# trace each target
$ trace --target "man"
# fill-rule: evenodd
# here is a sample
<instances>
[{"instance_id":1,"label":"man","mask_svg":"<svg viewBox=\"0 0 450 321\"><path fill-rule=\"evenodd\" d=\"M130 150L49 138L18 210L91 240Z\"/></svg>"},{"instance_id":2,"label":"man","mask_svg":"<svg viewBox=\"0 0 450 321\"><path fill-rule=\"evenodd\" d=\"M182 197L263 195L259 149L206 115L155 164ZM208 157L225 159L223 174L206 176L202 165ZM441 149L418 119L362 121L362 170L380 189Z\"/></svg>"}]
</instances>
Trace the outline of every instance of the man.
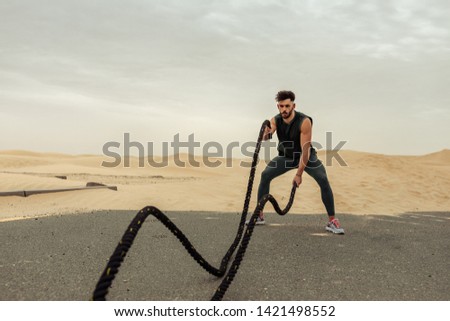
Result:
<instances>
[{"instance_id":1,"label":"man","mask_svg":"<svg viewBox=\"0 0 450 321\"><path fill-rule=\"evenodd\" d=\"M295 94L291 91L281 91L277 93L276 98L279 114L271 119L271 128L266 128L263 139L267 141L276 130L279 141L278 148L279 155L270 161L265 170L262 172L260 184L258 190L258 202L265 195L269 193L270 183L273 179L283 174L292 169L297 169L292 182L298 187L302 182L302 176L304 172L308 173L319 185L321 190L321 196L327 212L329 220L325 227L327 231L338 234L344 234L344 230L335 216L333 193L328 180L325 168L321 161L317 157L316 150L311 146L312 132L312 118L302 113L295 111ZM261 225L265 224L264 216L263 212L261 212L256 224Z\"/></svg>"}]
</instances>

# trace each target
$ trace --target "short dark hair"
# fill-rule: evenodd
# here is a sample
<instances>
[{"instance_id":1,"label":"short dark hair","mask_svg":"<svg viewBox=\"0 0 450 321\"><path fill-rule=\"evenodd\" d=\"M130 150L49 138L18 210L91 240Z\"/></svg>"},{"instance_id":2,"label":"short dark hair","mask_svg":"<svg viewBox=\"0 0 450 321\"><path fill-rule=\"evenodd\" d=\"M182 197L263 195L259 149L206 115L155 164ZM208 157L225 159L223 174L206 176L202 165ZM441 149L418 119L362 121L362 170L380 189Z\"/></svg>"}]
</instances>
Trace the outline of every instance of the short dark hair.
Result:
<instances>
[{"instance_id":1,"label":"short dark hair","mask_svg":"<svg viewBox=\"0 0 450 321\"><path fill-rule=\"evenodd\" d=\"M278 92L275 98L277 102L284 100L289 99L292 101L295 101L295 95L292 91L288 91L284 90Z\"/></svg>"}]
</instances>

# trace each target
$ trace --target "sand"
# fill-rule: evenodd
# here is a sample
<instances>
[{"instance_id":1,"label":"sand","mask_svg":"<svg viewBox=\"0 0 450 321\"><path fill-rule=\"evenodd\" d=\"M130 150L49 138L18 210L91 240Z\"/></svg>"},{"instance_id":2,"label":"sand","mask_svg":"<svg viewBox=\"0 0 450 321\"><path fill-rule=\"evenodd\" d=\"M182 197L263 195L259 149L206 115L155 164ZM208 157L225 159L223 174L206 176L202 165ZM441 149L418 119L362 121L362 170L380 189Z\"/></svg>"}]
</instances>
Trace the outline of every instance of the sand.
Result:
<instances>
[{"instance_id":1,"label":"sand","mask_svg":"<svg viewBox=\"0 0 450 321\"><path fill-rule=\"evenodd\" d=\"M214 168L206 167L200 156L195 159L201 163L199 167L192 166L180 167L175 164L173 156L169 158L169 166L161 168L153 167L144 160L144 167L140 167L138 158L132 156L130 168L122 166L112 168L102 167L102 162L112 160L104 156L92 155L71 155L22 151L0 151L0 192L34 189L63 188L84 186L88 181L118 186L118 190L93 190L34 195L28 197L0 196L0 222L32 217L84 213L100 210L138 210L148 205L153 205L164 211L202 211L241 212L250 168L240 166L241 161L250 162L250 159L216 159L222 165ZM347 166L342 166L334 159L326 167L335 198L336 212L361 215L370 214L393 215L410 212L450 211L450 150L446 149L435 153L421 156L394 156L352 151L340 151L339 155L345 160ZM325 213L318 185L306 173L290 213L303 214L316 214ZM283 206L287 202L294 170L274 180L271 186L271 192ZM256 193L260 175L265 166L264 162L260 162L255 179L251 209L256 205ZM326 163L327 156L325 151L319 151L319 158ZM57 175L67 175L67 180L57 179ZM188 155L180 155L181 159L187 159ZM226 166L227 162L234 166Z\"/></svg>"}]
</instances>

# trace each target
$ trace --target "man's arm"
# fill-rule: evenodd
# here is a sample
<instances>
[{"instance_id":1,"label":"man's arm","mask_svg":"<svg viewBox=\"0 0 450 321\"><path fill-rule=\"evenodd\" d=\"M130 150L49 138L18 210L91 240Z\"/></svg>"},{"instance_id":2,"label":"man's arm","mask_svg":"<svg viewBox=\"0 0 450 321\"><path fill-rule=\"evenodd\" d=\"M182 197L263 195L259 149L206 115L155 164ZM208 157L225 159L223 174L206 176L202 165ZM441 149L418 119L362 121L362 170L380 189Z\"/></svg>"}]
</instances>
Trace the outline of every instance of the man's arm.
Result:
<instances>
[{"instance_id":1,"label":"man's arm","mask_svg":"<svg viewBox=\"0 0 450 321\"><path fill-rule=\"evenodd\" d=\"M300 139L300 145L302 148L301 160L296 174L296 177L301 177L308 162L310 155L310 151L312 136L312 126L311 122L309 118L306 118L303 122L301 126Z\"/></svg>"},{"instance_id":2,"label":"man's arm","mask_svg":"<svg viewBox=\"0 0 450 321\"><path fill-rule=\"evenodd\" d=\"M271 124L271 128L266 127L265 132L263 138L264 141L270 139L272 134L276 131L276 124L274 116L270 121Z\"/></svg>"}]
</instances>

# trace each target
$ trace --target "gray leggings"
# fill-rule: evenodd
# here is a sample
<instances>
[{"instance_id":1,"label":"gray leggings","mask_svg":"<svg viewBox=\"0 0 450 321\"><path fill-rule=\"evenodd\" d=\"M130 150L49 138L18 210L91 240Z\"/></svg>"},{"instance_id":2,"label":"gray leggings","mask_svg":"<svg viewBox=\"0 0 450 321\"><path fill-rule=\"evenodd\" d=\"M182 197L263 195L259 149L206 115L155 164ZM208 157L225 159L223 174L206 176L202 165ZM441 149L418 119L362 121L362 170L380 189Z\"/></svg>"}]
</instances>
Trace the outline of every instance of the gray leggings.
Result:
<instances>
[{"instance_id":1,"label":"gray leggings","mask_svg":"<svg viewBox=\"0 0 450 321\"><path fill-rule=\"evenodd\" d=\"M316 151L312 148L308 163L304 170L316 181L320 187L321 191L322 202L324 203L328 216L334 216L335 214L333 193L328 180L325 168L321 161L317 157ZM300 159L292 159L281 156L277 156L269 162L266 168L261 175L261 179L258 190L258 202L265 195L269 193L270 187L270 182L275 178L289 171L298 167Z\"/></svg>"}]
</instances>

